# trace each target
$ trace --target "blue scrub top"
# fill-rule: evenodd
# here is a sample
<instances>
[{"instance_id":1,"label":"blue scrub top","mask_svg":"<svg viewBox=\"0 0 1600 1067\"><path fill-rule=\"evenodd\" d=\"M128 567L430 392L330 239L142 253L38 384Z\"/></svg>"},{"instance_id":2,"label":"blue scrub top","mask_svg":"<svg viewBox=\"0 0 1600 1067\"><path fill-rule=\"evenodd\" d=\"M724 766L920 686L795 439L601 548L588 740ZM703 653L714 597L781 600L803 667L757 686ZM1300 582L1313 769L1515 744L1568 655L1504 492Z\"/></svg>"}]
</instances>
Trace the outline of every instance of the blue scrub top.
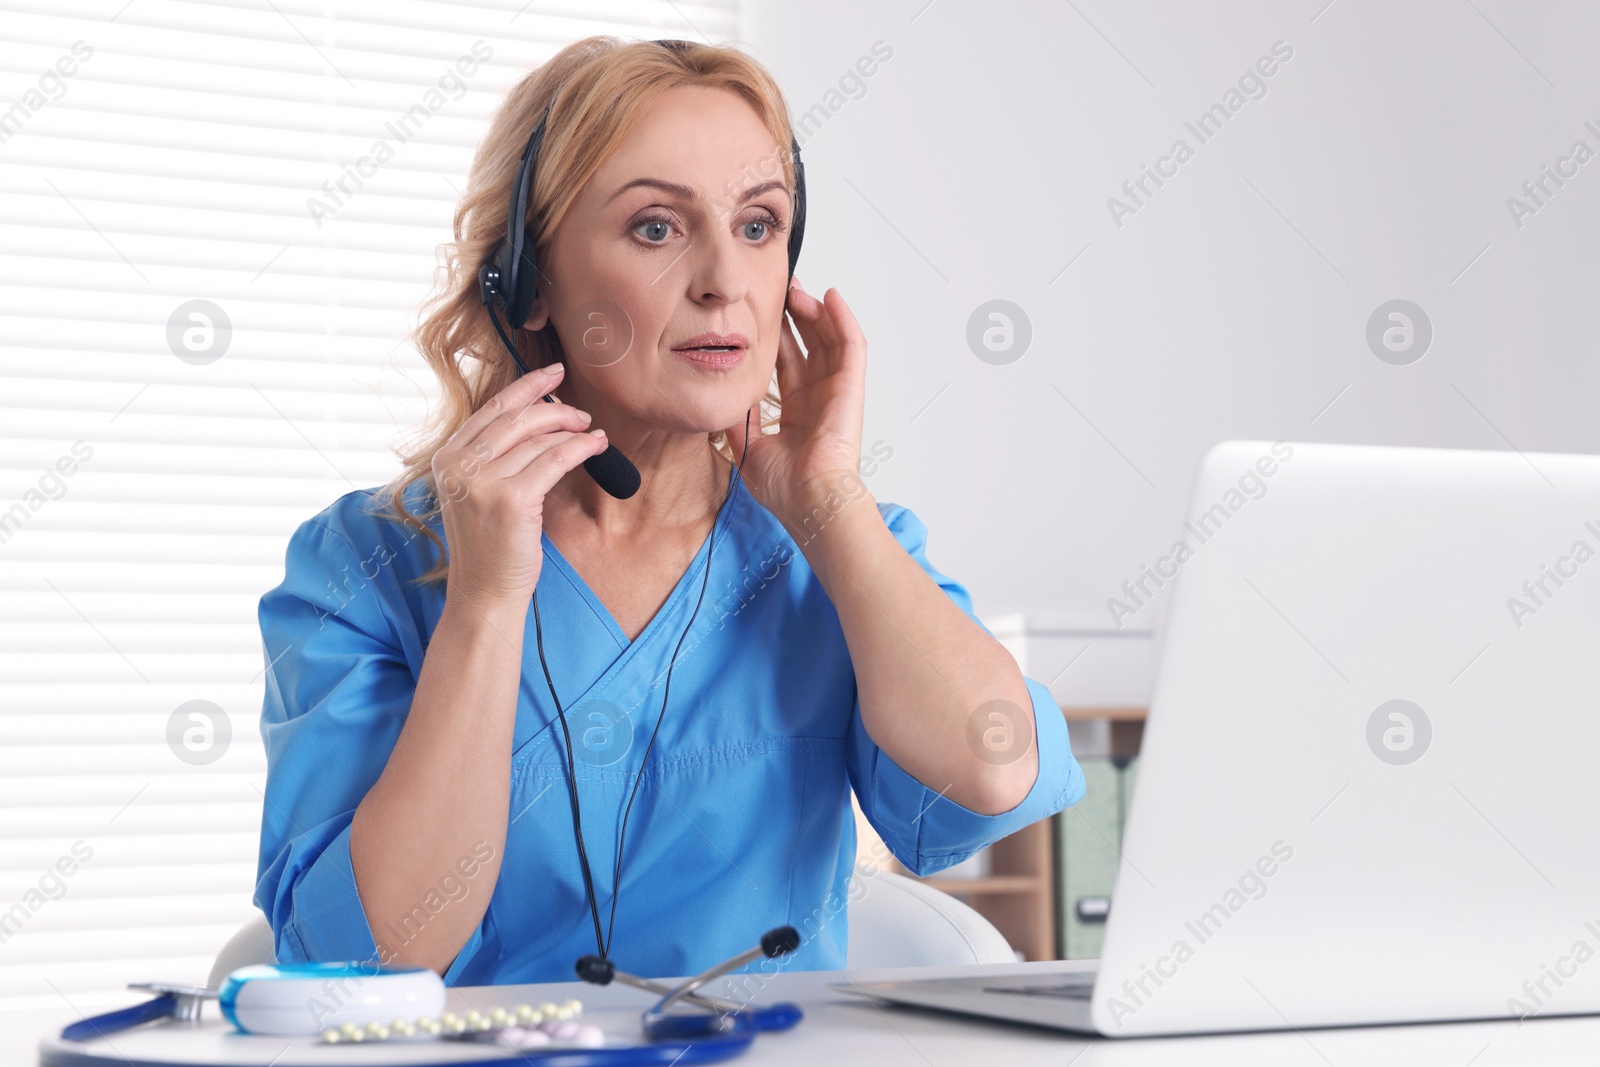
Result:
<instances>
[{"instance_id":1,"label":"blue scrub top","mask_svg":"<svg viewBox=\"0 0 1600 1067\"><path fill-rule=\"evenodd\" d=\"M620 970L657 977L693 974L754 945L769 927L792 924L803 937L789 970L845 966L848 899L857 841L847 789L897 859L918 875L934 873L1084 797L1085 781L1070 748L1064 717L1045 686L1030 678L1040 771L1024 801L993 817L975 813L912 777L876 745L862 724L852 664L835 608L787 530L740 485L720 512L706 595L673 670L668 705L629 819L612 955ZM355 808L383 771L406 718L428 643L444 606L443 584L410 584L434 562L433 546L415 530L375 514L377 489L350 492L298 527L288 542L284 581L259 601L267 671L261 726L268 764L255 901L271 922L278 961L372 961L378 952L352 874L348 837ZM620 817L662 705L662 684L706 577L708 538L658 614L632 642L546 535L537 588L546 658L572 733L583 827L603 928L608 919ZM510 766L509 826L500 873L482 920L443 977L451 985L568 981L577 958L597 951L573 831L563 734L540 666L530 606ZM489 841L475 858L469 849L385 942L396 947L452 901L488 890L479 863L501 844ZM879 503L880 513L900 544L962 610L974 618L968 591L926 561L924 523L902 506ZM409 486L406 500L418 512L425 488ZM429 526L445 540L437 515Z\"/></svg>"}]
</instances>

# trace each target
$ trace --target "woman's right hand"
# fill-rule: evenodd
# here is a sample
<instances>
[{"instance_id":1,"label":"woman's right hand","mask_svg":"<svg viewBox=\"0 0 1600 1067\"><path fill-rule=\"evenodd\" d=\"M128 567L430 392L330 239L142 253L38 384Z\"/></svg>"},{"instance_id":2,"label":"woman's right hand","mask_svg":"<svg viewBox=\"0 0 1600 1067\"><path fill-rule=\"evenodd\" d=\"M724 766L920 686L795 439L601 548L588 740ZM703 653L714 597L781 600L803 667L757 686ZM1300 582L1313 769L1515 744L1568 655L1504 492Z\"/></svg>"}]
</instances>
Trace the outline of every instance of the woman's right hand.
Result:
<instances>
[{"instance_id":1,"label":"woman's right hand","mask_svg":"<svg viewBox=\"0 0 1600 1067\"><path fill-rule=\"evenodd\" d=\"M440 503L449 559L448 590L481 607L507 605L525 612L542 569L542 538L544 497L563 475L609 446L602 430L588 431L591 416L569 405L541 400L562 381L564 369L560 363L521 376L475 411L433 457L432 470Z\"/></svg>"}]
</instances>

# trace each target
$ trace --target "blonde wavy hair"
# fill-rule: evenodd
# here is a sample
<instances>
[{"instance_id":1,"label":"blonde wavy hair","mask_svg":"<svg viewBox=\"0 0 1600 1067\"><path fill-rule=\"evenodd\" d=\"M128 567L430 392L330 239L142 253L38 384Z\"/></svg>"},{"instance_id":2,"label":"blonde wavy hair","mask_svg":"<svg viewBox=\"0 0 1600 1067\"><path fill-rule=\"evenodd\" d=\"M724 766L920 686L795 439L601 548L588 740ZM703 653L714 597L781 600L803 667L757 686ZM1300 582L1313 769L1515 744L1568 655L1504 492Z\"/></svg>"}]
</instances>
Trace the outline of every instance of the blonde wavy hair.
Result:
<instances>
[{"instance_id":1,"label":"blonde wavy hair","mask_svg":"<svg viewBox=\"0 0 1600 1067\"><path fill-rule=\"evenodd\" d=\"M518 377L518 369L495 334L479 293L478 268L506 234L507 206L521 156L533 128L547 105L551 108L526 214L537 254L546 257L554 232L589 179L629 134L641 115L663 91L683 86L720 88L736 93L748 103L779 145L784 175L793 196L796 186L788 109L779 86L762 65L737 48L676 41L674 47L594 35L574 43L519 80L498 108L474 157L465 192L455 209L452 241L439 245L433 291L421 306L418 323L410 338L441 384L440 401L428 418L396 450L404 470L376 493L385 514L427 537L440 558L416 583L445 580L449 565L444 543L426 523L442 510L431 470L434 455L474 412ZM513 326L510 333L523 362L533 370L561 359L560 343L552 323L537 332ZM777 423L780 405L775 376L760 407L762 429ZM419 481L425 488L424 509L412 513L403 496ZM722 430L708 433L709 443L731 462L734 457Z\"/></svg>"}]
</instances>

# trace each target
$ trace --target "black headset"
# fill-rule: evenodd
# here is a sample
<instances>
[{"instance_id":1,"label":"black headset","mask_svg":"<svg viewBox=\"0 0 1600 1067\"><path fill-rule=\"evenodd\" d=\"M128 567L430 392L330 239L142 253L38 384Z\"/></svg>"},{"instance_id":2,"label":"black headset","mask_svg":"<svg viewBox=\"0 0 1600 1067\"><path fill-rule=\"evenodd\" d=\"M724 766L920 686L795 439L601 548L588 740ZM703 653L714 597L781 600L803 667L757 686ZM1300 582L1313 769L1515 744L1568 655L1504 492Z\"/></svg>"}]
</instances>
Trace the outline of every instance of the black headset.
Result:
<instances>
[{"instance_id":1,"label":"black headset","mask_svg":"<svg viewBox=\"0 0 1600 1067\"><path fill-rule=\"evenodd\" d=\"M512 328L525 324L537 292L538 266L532 236L527 227L526 212L539 151L548 121L553 98L528 139L512 189L505 235L479 270L480 294L496 332L522 374L529 373L495 311L503 312ZM600 960L608 960L620 890L623 853L628 818L664 716L676 657L699 612L710 576L718 524L732 496L736 474L740 474L749 448L749 424L746 416L744 451L738 466L730 472L728 489L713 525L699 598L669 663L660 713L642 758L639 773L623 813L614 865L610 917L603 938L598 903L582 831L571 731L552 681L542 642L542 628L536 591L532 599L540 664L560 720L567 754L567 779L577 849ZM640 486L640 475L631 463L613 444L603 453L585 461L584 467L602 489L619 500L629 498ZM804 174L798 143L790 132L796 180L796 201L788 244L789 276L792 280L801 247L805 223L806 201ZM690 42L659 39L656 43L676 52L686 49ZM555 402L548 392L543 399Z\"/></svg>"},{"instance_id":2,"label":"black headset","mask_svg":"<svg viewBox=\"0 0 1600 1067\"><path fill-rule=\"evenodd\" d=\"M554 100L552 95L522 154L509 205L505 235L479 268L480 295L496 331L522 375L529 372L495 312L503 313L510 328L522 327L531 313L538 290L539 269L534 239L527 226L527 209L538 157ZM641 484L637 469L613 444L604 452L585 461L584 467L605 492L620 499L631 497ZM792 281L802 244L806 217L805 176L798 143L791 130L791 151L795 170L796 196L788 243L789 277ZM665 39L653 42L678 53L686 49L691 42ZM548 393L543 399L554 402Z\"/></svg>"}]
</instances>

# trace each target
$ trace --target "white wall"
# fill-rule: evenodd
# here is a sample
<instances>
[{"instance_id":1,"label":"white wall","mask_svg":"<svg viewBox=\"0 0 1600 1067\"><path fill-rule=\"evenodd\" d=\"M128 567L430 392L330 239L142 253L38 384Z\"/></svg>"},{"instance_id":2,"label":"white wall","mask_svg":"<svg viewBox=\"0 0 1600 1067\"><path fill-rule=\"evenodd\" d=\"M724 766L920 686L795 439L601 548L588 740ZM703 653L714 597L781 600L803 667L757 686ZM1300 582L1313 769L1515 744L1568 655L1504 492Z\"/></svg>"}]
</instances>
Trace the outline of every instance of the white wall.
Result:
<instances>
[{"instance_id":1,"label":"white wall","mask_svg":"<svg viewBox=\"0 0 1600 1067\"><path fill-rule=\"evenodd\" d=\"M802 143L810 193L807 244L797 273L814 294L836 285L850 302L870 341L866 441L890 441L895 456L869 483L877 497L910 505L930 524L930 559L972 588L981 614L1067 608L1109 623L1105 600L1173 541L1201 452L1226 437L1555 451L1600 452L1595 324L1600 158L1588 162L1519 228L1506 201L1581 141L1600 152L1600 6L1475 0L1149 3L934 0L750 0L745 9L746 40L778 75L797 115L819 101L881 39L894 53ZM970 312L994 297L1020 304L1033 324L1032 347L1014 364L994 367L975 358L964 338ZM1430 350L1407 367L1380 362L1365 342L1368 316L1394 297L1419 303L1435 328ZM1186 128L1280 40L1294 52L1209 142L1201 144ZM1182 137L1195 153L1135 214L1115 226L1106 203ZM1136 619L1158 627L1170 588Z\"/></svg>"}]
</instances>

